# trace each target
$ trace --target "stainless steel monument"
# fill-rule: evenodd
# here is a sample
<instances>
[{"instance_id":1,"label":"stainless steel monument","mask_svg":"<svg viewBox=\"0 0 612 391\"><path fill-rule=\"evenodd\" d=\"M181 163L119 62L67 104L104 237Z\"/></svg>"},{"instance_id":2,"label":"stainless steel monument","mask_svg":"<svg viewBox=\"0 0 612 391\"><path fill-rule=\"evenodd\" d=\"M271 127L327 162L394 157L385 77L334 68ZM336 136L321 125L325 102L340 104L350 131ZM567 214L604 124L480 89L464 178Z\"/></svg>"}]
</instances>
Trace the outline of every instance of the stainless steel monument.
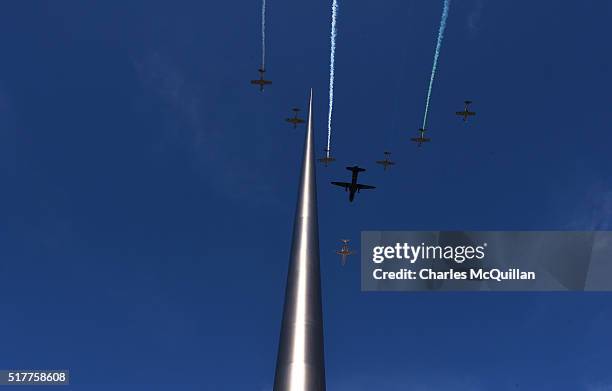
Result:
<instances>
[{"instance_id":1,"label":"stainless steel monument","mask_svg":"<svg viewBox=\"0 0 612 391\"><path fill-rule=\"evenodd\" d=\"M326 391L325 381L323 329L320 270L317 203L314 148L312 103L313 95L311 90L310 94L307 125L300 182L287 281L284 308L276 367L274 386L274 391Z\"/></svg>"}]
</instances>

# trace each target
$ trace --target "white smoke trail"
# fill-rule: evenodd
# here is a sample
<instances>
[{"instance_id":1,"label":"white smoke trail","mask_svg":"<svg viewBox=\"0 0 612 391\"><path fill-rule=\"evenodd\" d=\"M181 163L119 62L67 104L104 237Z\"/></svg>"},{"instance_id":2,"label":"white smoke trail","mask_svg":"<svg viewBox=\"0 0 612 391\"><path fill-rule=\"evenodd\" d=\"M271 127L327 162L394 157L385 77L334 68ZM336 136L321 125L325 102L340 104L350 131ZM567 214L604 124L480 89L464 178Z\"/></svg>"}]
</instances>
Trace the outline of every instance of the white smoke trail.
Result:
<instances>
[{"instance_id":1,"label":"white smoke trail","mask_svg":"<svg viewBox=\"0 0 612 391\"><path fill-rule=\"evenodd\" d=\"M426 124L430 101L433 83L435 76L439 56L444 33L446 27L446 23L449 11L450 0L444 0L444 3L439 30L432 69L427 95L426 104L423 122L422 129L426 129Z\"/></svg>"},{"instance_id":2,"label":"white smoke trail","mask_svg":"<svg viewBox=\"0 0 612 391\"><path fill-rule=\"evenodd\" d=\"M330 154L331 134L331 124L333 107L334 89L335 59L336 39L337 33L336 24L337 16L338 4L337 0L333 0L332 7L332 12L331 35L330 39L331 41L330 64L329 92L329 101L328 124L327 151L327 158Z\"/></svg>"},{"instance_id":3,"label":"white smoke trail","mask_svg":"<svg viewBox=\"0 0 612 391\"><path fill-rule=\"evenodd\" d=\"M266 13L265 15L266 9L266 0L262 0L262 24L261 28L262 32L262 64L261 69L265 69L265 54L266 50L265 45L265 19Z\"/></svg>"}]
</instances>

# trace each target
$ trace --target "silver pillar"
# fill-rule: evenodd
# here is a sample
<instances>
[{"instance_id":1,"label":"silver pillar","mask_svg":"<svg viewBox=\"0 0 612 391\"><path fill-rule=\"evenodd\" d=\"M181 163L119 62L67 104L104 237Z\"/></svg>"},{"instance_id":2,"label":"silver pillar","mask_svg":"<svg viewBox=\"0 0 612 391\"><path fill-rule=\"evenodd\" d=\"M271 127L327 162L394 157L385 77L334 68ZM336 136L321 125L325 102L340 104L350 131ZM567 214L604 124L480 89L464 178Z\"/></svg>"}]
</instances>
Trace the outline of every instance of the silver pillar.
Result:
<instances>
[{"instance_id":1,"label":"silver pillar","mask_svg":"<svg viewBox=\"0 0 612 391\"><path fill-rule=\"evenodd\" d=\"M312 89L309 102L308 120L297 206L294 223L292 244L286 288L285 300L275 376L274 391L325 391L324 353L319 251L318 222L312 114Z\"/></svg>"}]
</instances>

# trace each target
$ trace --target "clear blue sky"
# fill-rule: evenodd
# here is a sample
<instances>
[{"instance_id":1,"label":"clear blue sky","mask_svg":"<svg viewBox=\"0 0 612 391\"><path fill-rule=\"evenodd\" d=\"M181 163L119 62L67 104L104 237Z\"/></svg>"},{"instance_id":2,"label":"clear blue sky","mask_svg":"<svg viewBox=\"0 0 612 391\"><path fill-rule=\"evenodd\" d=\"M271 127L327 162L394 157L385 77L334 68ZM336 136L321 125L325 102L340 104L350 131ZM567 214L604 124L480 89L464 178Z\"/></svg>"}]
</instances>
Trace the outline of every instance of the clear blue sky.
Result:
<instances>
[{"instance_id":1,"label":"clear blue sky","mask_svg":"<svg viewBox=\"0 0 612 391\"><path fill-rule=\"evenodd\" d=\"M273 380L303 136L283 121L294 105L305 107L309 87L314 88L316 143L322 152L326 137L330 2L268 1L267 74L275 83L262 94L250 84L260 63L260 2L186 1L4 1L0 16L0 368L70 368L74 390L154 390L269 391ZM610 294L517 294L361 293L357 258L342 268L335 253L341 238L351 238L357 247L360 231L375 229L611 229L612 216L612 167L610 114L612 70L610 47L612 2L455 0L451 7L428 119L432 143L418 150L408 141L420 128L442 1L339 2L333 149L337 164L318 170L320 225L328 390L385 390L611 390L612 298ZM345 180L349 163L367 167L362 180L379 188L348 203L345 192L328 184L330 180ZM475 120L465 125L453 114L466 98L474 100ZM374 164L389 149L398 165L386 172Z\"/></svg>"}]
</instances>

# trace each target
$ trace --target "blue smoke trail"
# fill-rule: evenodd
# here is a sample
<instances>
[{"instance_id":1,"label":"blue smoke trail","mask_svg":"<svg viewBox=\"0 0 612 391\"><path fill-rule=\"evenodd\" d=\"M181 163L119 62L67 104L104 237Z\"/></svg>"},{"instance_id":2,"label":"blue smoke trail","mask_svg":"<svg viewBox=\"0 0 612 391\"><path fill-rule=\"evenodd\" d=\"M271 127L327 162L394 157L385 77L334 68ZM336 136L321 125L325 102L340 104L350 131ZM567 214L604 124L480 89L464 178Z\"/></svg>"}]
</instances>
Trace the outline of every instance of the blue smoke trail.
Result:
<instances>
[{"instance_id":1,"label":"blue smoke trail","mask_svg":"<svg viewBox=\"0 0 612 391\"><path fill-rule=\"evenodd\" d=\"M328 128L327 147L327 158L330 154L331 132L331 124L333 107L334 89L335 60L336 38L337 34L336 23L337 16L338 4L337 0L333 0L332 7L332 12L331 35L330 39L331 43L330 62L329 94Z\"/></svg>"},{"instance_id":2,"label":"blue smoke trail","mask_svg":"<svg viewBox=\"0 0 612 391\"><path fill-rule=\"evenodd\" d=\"M261 10L262 17L262 24L261 28L262 32L262 64L261 69L265 69L265 18L266 4L266 0L262 0L262 12Z\"/></svg>"},{"instance_id":3,"label":"blue smoke trail","mask_svg":"<svg viewBox=\"0 0 612 391\"><path fill-rule=\"evenodd\" d=\"M427 95L426 104L423 122L422 129L426 129L426 124L430 101L433 83L435 76L439 56L444 33L446 27L446 23L449 11L450 0L444 0L443 12L442 13L435 52L433 64Z\"/></svg>"}]
</instances>

